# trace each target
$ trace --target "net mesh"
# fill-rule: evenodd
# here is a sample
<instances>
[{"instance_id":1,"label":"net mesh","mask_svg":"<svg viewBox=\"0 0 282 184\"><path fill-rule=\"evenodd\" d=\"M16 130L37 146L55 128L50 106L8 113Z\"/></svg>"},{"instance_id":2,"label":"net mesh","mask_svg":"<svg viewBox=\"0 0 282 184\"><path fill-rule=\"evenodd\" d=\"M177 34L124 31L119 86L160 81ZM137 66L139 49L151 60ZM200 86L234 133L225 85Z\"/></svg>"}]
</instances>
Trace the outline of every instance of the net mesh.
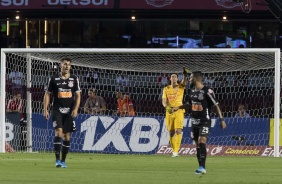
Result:
<instances>
[{"instance_id":1,"label":"net mesh","mask_svg":"<svg viewBox=\"0 0 282 184\"><path fill-rule=\"evenodd\" d=\"M21 132L18 143L7 141L15 150L25 150L27 146L31 146L34 151L53 151L53 131L51 119L47 122L42 115L44 90L49 76L59 71L59 62L61 58L67 57L72 59L73 63L71 72L79 77L82 90L81 107L76 121L77 131L72 134L71 145L71 151L76 152L127 153L156 153L161 146L169 144L168 137L164 121L164 109L161 102L163 88L169 81L170 73L178 73L179 80L184 76L181 74L183 66L191 71L201 70L204 74L204 84L214 89L216 97L220 101L220 106L227 123L228 128L222 132L219 128L217 114L213 113L213 125L211 134L208 140L209 145L249 146L264 146L271 145L270 135L271 129L269 122L274 113L274 65L275 57L274 53L217 53L169 52L160 53L144 52L134 52L122 53L117 52L101 53L30 53L31 61L31 78L32 86L30 90L32 94L32 145L27 145L24 138L26 131L16 130ZM6 65L7 81L6 91L7 99L12 99L16 91L21 94L23 103L22 113L25 118L26 100L27 58L26 53L8 53ZM88 97L87 90L94 87L98 95L104 98L107 110L100 114L90 115L84 113L84 104ZM116 116L117 106L116 91L121 91L131 99L135 112L135 117L122 117ZM190 133L189 110L185 116L182 145L193 145ZM7 116L8 122L23 129L27 126L25 121L16 124L17 120L11 120ZM241 104L246 111L245 117L235 117ZM22 73L22 75L11 75L12 72ZM189 93L189 85L187 85L185 94ZM187 101L186 94L183 101ZM10 131L15 134L14 129Z\"/></svg>"}]
</instances>

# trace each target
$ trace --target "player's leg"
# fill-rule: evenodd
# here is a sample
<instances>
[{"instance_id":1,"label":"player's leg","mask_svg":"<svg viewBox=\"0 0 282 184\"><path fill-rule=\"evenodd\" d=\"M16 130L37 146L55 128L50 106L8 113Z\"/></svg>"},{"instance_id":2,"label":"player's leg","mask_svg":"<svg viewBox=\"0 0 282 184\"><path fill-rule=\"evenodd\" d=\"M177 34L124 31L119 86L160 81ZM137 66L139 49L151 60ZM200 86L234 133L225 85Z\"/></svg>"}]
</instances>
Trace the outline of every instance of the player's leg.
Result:
<instances>
[{"instance_id":1,"label":"player's leg","mask_svg":"<svg viewBox=\"0 0 282 184\"><path fill-rule=\"evenodd\" d=\"M177 146L175 134L176 130L174 129L173 129L169 131L170 141L173 153L172 151L172 157L177 157L178 155Z\"/></svg>"},{"instance_id":2,"label":"player's leg","mask_svg":"<svg viewBox=\"0 0 282 184\"><path fill-rule=\"evenodd\" d=\"M175 140L174 136L175 132L174 128L173 123L172 123L174 119L172 115L167 113L166 115L165 124L166 122L166 127L169 133L169 139L171 147L173 151L173 156L174 156Z\"/></svg>"},{"instance_id":3,"label":"player's leg","mask_svg":"<svg viewBox=\"0 0 282 184\"><path fill-rule=\"evenodd\" d=\"M195 125L192 125L191 130L191 137L193 140L196 146L196 154L199 166L200 167L201 160L200 159L200 149L198 144L199 132L199 127Z\"/></svg>"},{"instance_id":4,"label":"player's leg","mask_svg":"<svg viewBox=\"0 0 282 184\"><path fill-rule=\"evenodd\" d=\"M70 114L66 114L63 120L63 132L64 134L63 138L62 151L62 155L61 159L62 167L64 168L68 167L66 165L66 158L69 151L70 145L70 141L71 133L74 129L73 124L73 119Z\"/></svg>"},{"instance_id":5,"label":"player's leg","mask_svg":"<svg viewBox=\"0 0 282 184\"><path fill-rule=\"evenodd\" d=\"M65 133L64 135L62 147L62 156L61 158L62 168L66 168L67 167L66 164L66 158L69 151L70 145L70 137L71 133L69 132Z\"/></svg>"},{"instance_id":6,"label":"player's leg","mask_svg":"<svg viewBox=\"0 0 282 184\"><path fill-rule=\"evenodd\" d=\"M176 116L174 121L175 135L175 154L176 152L178 156L178 152L180 148L182 140L182 133L184 117L184 111L182 110L177 110L179 111L175 112L175 116Z\"/></svg>"},{"instance_id":7,"label":"player's leg","mask_svg":"<svg viewBox=\"0 0 282 184\"><path fill-rule=\"evenodd\" d=\"M52 116L53 126L55 130L55 134L53 142L54 146L54 150L56 159L56 167L61 167L60 157L61 147L61 140L63 135L62 126L62 114L59 112L54 110L52 114Z\"/></svg>"},{"instance_id":8,"label":"player's leg","mask_svg":"<svg viewBox=\"0 0 282 184\"><path fill-rule=\"evenodd\" d=\"M208 122L202 125L201 126L199 131L199 135L198 142L200 154L200 168L197 170L200 171L199 174L205 174L206 172L206 161L207 153L206 146L207 136L208 136L210 132L211 122Z\"/></svg>"}]
</instances>

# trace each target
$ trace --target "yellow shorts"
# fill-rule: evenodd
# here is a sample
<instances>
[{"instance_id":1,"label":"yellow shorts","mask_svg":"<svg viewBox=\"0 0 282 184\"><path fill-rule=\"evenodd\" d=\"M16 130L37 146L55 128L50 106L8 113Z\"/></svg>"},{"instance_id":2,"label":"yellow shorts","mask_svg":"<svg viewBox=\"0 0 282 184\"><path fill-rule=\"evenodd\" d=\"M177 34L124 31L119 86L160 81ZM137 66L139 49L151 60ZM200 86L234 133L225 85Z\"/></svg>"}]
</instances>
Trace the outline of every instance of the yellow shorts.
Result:
<instances>
[{"instance_id":1,"label":"yellow shorts","mask_svg":"<svg viewBox=\"0 0 282 184\"><path fill-rule=\"evenodd\" d=\"M170 115L167 111L166 114L166 118L165 123L166 121L166 127L168 131L178 129L183 129L184 116L185 110L183 109L181 109L177 111L171 114Z\"/></svg>"}]
</instances>

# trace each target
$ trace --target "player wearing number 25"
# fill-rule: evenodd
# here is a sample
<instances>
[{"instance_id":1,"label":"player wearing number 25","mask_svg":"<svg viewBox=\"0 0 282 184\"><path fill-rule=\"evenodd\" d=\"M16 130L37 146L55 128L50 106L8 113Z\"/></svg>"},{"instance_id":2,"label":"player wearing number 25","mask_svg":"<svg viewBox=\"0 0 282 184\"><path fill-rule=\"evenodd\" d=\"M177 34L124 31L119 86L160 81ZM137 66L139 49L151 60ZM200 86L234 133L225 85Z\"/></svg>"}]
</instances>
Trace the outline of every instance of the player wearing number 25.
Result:
<instances>
[{"instance_id":1,"label":"player wearing number 25","mask_svg":"<svg viewBox=\"0 0 282 184\"><path fill-rule=\"evenodd\" d=\"M178 81L178 75L175 73L171 74L170 79L171 84L167 86L163 89L162 101L162 105L166 108L166 118L165 116L166 127L169 132L169 137L171 146L173 150L173 154L172 157L176 157L178 156L178 152L181 145L184 116L185 110L183 109L179 110L175 112L171 112L173 107L177 107L182 105L183 97L186 83L187 73L185 69L183 73L184 75L183 79L180 84Z\"/></svg>"},{"instance_id":2,"label":"player wearing number 25","mask_svg":"<svg viewBox=\"0 0 282 184\"><path fill-rule=\"evenodd\" d=\"M212 107L216 106L217 110L220 120L220 124L223 129L226 128L226 124L224 120L213 90L203 85L203 76L200 71L196 71L191 73L190 80L189 79L191 91L189 94L189 103L173 109L174 111L180 109L178 110L184 109L191 106L192 111L191 112L191 121L192 125L191 130L191 135L197 147L197 156L199 167L194 174L206 174L206 169L205 165L206 159L207 154L206 147L207 136L209 135L211 126L211 119L210 115Z\"/></svg>"},{"instance_id":3,"label":"player wearing number 25","mask_svg":"<svg viewBox=\"0 0 282 184\"><path fill-rule=\"evenodd\" d=\"M48 87L44 97L44 116L48 121L49 117L49 112L48 108L50 101L50 94L53 93L54 102L53 100L52 118L53 126L55 130L54 144L54 148L56 159L56 167L67 168L65 161L68 152L70 147L70 140L71 132L75 131L75 124L74 119L77 115L81 97L79 83L77 76L70 74L71 64L71 59L67 58L62 58L60 64L61 72L52 76L49 80ZM62 147L61 146L61 139L63 140ZM62 152L61 160L60 157L60 152Z\"/></svg>"}]
</instances>

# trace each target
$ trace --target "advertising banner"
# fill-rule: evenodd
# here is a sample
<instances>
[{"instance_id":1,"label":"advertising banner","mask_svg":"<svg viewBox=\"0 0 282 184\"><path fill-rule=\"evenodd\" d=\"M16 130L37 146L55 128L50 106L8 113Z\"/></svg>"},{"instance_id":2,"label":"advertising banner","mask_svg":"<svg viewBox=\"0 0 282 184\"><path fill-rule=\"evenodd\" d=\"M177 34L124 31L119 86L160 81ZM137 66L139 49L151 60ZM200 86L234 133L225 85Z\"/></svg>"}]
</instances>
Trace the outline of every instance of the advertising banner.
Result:
<instances>
[{"instance_id":1,"label":"advertising banner","mask_svg":"<svg viewBox=\"0 0 282 184\"><path fill-rule=\"evenodd\" d=\"M261 4L261 0L254 0L249 3L250 4L242 3L238 3L234 2L231 0L206 0L202 1L200 0L121 0L121 4L120 6L121 8L132 9L180 9L201 10L224 10L228 9L235 10L240 10L250 8L253 10L267 10L267 6L258 5Z\"/></svg>"},{"instance_id":2,"label":"advertising banner","mask_svg":"<svg viewBox=\"0 0 282 184\"><path fill-rule=\"evenodd\" d=\"M210 156L274 156L274 148L270 146L225 146L211 145L207 145L207 154ZM194 145L189 145L185 144L187 145L182 145L179 151L179 155L185 156L184 155L188 156L195 155L196 157L196 146ZM168 145L163 145L157 150L156 154L167 155L171 155L172 153L172 148ZM282 147L280 147L280 156L282 156Z\"/></svg>"},{"instance_id":3,"label":"advertising banner","mask_svg":"<svg viewBox=\"0 0 282 184\"><path fill-rule=\"evenodd\" d=\"M48 10L57 9L111 9L119 7L121 9L178 9L201 10L223 10L227 9L236 10L245 10L249 9L254 10L267 10L267 7L260 5L262 0L257 0L249 1L249 4L243 3L237 3L230 0L205 0L205 2L198 0L121 0L117 1L113 0L0 0L0 9L14 10L35 9L50 9Z\"/></svg>"},{"instance_id":4,"label":"advertising banner","mask_svg":"<svg viewBox=\"0 0 282 184\"><path fill-rule=\"evenodd\" d=\"M55 9L112 9L114 6L114 0L0 0L0 10L3 9L13 9L17 10L32 9L46 9L50 10Z\"/></svg>"},{"instance_id":5,"label":"advertising banner","mask_svg":"<svg viewBox=\"0 0 282 184\"><path fill-rule=\"evenodd\" d=\"M169 142L168 133L165 126L165 120L163 116L133 117L99 116L93 116L80 114L76 119L76 132L72 133L71 138L71 151L76 152L88 152L111 153L122 153L163 154L167 153ZM212 122L211 132L208 140L208 144L213 145L223 145L233 149L234 145L246 146L247 145L260 146L267 146L269 141L269 119L265 118L226 118L227 129L223 130L220 128L218 119L213 119ZM33 114L33 151L47 150L52 151L53 149L53 140L54 132L51 120L47 121L43 118L42 114ZM191 123L188 116L184 121L183 136L182 143L183 147L181 152L186 150L185 145L191 146L192 154L193 141L191 138ZM233 150L228 150L227 154L231 154Z\"/></svg>"}]
</instances>

